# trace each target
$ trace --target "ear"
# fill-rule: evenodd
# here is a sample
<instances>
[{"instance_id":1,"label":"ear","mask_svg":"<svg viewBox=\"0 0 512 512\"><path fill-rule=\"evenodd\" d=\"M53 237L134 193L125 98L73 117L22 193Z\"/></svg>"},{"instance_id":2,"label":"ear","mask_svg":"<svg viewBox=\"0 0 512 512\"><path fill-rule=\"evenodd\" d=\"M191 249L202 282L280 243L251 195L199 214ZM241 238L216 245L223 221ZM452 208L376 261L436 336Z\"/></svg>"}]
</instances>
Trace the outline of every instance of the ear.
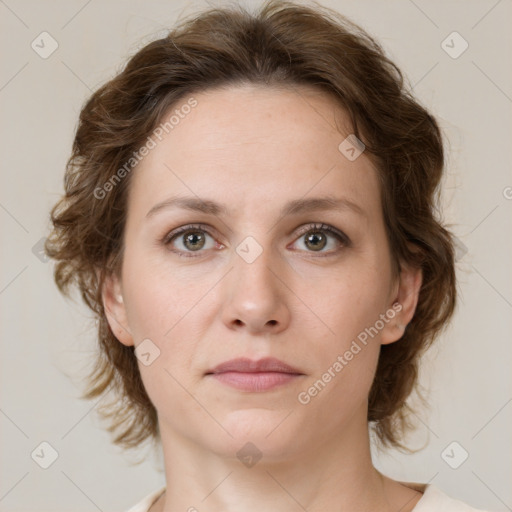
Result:
<instances>
[{"instance_id":1,"label":"ear","mask_svg":"<svg viewBox=\"0 0 512 512\"><path fill-rule=\"evenodd\" d=\"M407 325L412 319L414 315L418 301L420 288L422 283L422 273L421 268L410 266L402 263L398 282L397 290L394 295L394 299L390 305L386 315L389 320L385 325L381 335L381 344L390 344L402 338ZM395 316L391 316L393 311Z\"/></svg>"},{"instance_id":2,"label":"ear","mask_svg":"<svg viewBox=\"0 0 512 512\"><path fill-rule=\"evenodd\" d=\"M126 308L123 299L121 283L119 278L115 273L111 273L105 278L102 289L102 300L106 316L110 327L115 336L121 343L127 346L134 346L133 338L127 322Z\"/></svg>"}]
</instances>

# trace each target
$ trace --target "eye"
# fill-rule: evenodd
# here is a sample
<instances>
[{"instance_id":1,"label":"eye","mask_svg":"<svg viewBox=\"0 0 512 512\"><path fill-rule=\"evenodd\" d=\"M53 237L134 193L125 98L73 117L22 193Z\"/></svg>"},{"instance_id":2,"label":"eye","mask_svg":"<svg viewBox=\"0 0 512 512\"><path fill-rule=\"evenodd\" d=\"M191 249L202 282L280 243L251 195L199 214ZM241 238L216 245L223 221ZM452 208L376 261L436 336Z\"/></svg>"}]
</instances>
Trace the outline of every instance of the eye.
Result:
<instances>
[{"instance_id":1,"label":"eye","mask_svg":"<svg viewBox=\"0 0 512 512\"><path fill-rule=\"evenodd\" d=\"M340 248L350 246L350 239L342 232L331 226L323 224L314 224L305 226L300 231L299 240L302 240L307 252L328 253L326 254L322 254L322 256L328 256L337 252ZM329 248L324 252L325 247Z\"/></svg>"},{"instance_id":2,"label":"eye","mask_svg":"<svg viewBox=\"0 0 512 512\"><path fill-rule=\"evenodd\" d=\"M188 225L173 231L164 237L163 242L166 246L172 246L170 250L179 254L179 256L190 257L195 257L194 253L204 252L203 249L213 249L211 248L222 246L216 242L203 225ZM212 240L208 244L208 237Z\"/></svg>"},{"instance_id":3,"label":"eye","mask_svg":"<svg viewBox=\"0 0 512 512\"><path fill-rule=\"evenodd\" d=\"M161 242L165 245L170 247L171 251L176 253L181 257L196 257L206 250L216 248L223 248L224 246L216 241L208 231L208 226L198 224L184 226L173 231L166 235ZM322 256L328 256L338 252L341 248L350 246L351 242L347 235L333 227L325 224L312 224L302 227L299 231L299 240L303 240L304 246L306 252L318 253ZM328 250L324 251L327 246Z\"/></svg>"}]
</instances>

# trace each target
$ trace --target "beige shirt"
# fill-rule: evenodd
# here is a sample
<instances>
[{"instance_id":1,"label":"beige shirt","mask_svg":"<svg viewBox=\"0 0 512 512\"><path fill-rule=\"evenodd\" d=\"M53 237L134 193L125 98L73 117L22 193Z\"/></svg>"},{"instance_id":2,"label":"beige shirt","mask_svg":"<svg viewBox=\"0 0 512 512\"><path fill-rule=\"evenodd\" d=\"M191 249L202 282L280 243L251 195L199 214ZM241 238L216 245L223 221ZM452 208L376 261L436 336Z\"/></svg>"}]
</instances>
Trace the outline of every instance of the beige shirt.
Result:
<instances>
[{"instance_id":1,"label":"beige shirt","mask_svg":"<svg viewBox=\"0 0 512 512\"><path fill-rule=\"evenodd\" d=\"M423 484L403 482L406 486L417 489L419 487L422 491L424 487L423 495L419 500L413 510L413 512L486 512L481 509L476 509L461 501L451 498L438 488L431 484ZM160 496L165 490L165 486L148 495L142 500L126 512L147 512L151 506Z\"/></svg>"}]
</instances>

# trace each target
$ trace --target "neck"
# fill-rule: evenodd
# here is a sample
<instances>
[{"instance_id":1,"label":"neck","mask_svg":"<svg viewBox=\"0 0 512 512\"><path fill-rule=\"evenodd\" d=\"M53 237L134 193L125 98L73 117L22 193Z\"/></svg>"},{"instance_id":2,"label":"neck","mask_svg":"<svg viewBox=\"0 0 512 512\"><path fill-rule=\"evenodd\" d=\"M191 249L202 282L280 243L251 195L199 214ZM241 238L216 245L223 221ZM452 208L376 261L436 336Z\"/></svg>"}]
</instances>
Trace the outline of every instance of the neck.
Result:
<instances>
[{"instance_id":1,"label":"neck","mask_svg":"<svg viewBox=\"0 0 512 512\"><path fill-rule=\"evenodd\" d=\"M306 510L310 512L349 510L353 512L372 510L385 512L400 509L405 512L420 498L420 494L393 481L380 474L372 465L367 424L363 416L363 423L354 421L347 431L331 436L323 436L327 441L313 439L310 445L301 449L293 448L293 456L284 458L264 456L256 463L244 465L238 458L216 453L202 446L162 424L161 428L166 476L167 492L151 507L151 512L163 512L212 510L254 512L264 510L279 512Z\"/></svg>"}]
</instances>

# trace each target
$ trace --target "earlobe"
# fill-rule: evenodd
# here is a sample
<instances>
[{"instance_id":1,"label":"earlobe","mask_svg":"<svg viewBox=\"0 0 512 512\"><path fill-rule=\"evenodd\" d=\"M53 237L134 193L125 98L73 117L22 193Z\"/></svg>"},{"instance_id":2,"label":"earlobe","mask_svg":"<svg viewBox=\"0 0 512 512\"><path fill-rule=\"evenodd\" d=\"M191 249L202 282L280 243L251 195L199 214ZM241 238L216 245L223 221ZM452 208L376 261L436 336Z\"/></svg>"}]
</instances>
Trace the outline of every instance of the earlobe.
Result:
<instances>
[{"instance_id":1,"label":"earlobe","mask_svg":"<svg viewBox=\"0 0 512 512\"><path fill-rule=\"evenodd\" d=\"M416 308L422 283L422 273L421 268L409 266L402 264L399 278L398 289L394 298L392 308L395 312L394 318L390 320L383 330L381 337L381 344L387 344L392 343L400 339L403 335L408 324L413 318Z\"/></svg>"},{"instance_id":2,"label":"earlobe","mask_svg":"<svg viewBox=\"0 0 512 512\"><path fill-rule=\"evenodd\" d=\"M110 274L104 279L102 290L102 300L107 320L112 331L118 340L123 344L127 346L133 346L134 344L132 335L127 322L126 310L122 293L121 286L119 279L115 274Z\"/></svg>"}]
</instances>

